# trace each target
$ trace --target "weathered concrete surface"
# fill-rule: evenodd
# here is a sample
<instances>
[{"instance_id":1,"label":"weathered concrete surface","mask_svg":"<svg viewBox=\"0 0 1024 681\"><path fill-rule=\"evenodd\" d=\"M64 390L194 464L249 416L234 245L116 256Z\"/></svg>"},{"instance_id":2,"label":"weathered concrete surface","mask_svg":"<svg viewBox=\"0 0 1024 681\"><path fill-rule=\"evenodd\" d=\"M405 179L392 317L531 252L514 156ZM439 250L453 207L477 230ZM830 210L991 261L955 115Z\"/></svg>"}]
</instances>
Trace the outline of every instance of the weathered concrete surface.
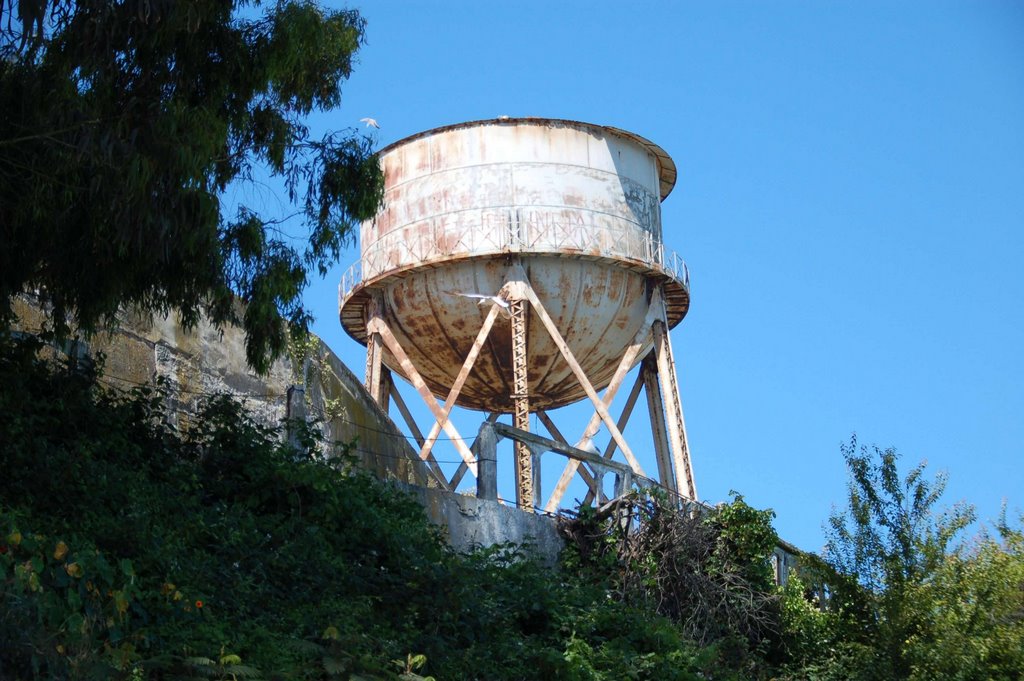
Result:
<instances>
[{"instance_id":1,"label":"weathered concrete surface","mask_svg":"<svg viewBox=\"0 0 1024 681\"><path fill-rule=\"evenodd\" d=\"M391 479L417 484L430 484L431 478L409 442L377 404L372 401L360 382L328 347L316 338L274 363L265 377L254 375L245 362L244 332L235 326L218 329L204 319L193 329L185 330L176 314L165 316L125 312L115 330L94 335L84 344L89 356L105 355L102 381L115 388L128 389L152 384L159 376L168 386L169 417L178 428L188 429L190 419L205 398L226 393L240 398L256 421L269 426L283 426L288 414L288 389L293 386L303 387L307 417L318 425L328 442L352 443L361 465L381 479ZM45 317L29 298L17 298L15 304L21 332L34 333L42 329Z\"/></svg>"},{"instance_id":2,"label":"weathered concrete surface","mask_svg":"<svg viewBox=\"0 0 1024 681\"><path fill-rule=\"evenodd\" d=\"M380 479L401 481L423 486L436 486L436 480L430 475L406 436L395 425L387 414L372 399L361 382L326 345L317 339L313 374L306 383L315 387L309 397L313 411L312 416L326 417L330 438L352 444L362 467Z\"/></svg>"},{"instance_id":3,"label":"weathered concrete surface","mask_svg":"<svg viewBox=\"0 0 1024 681\"><path fill-rule=\"evenodd\" d=\"M529 545L531 553L549 565L554 564L564 546L553 517L523 512L517 508L492 501L442 490L398 483L398 487L412 494L424 508L431 521L445 530L449 544L458 551L465 552L478 548L506 542Z\"/></svg>"},{"instance_id":4,"label":"weathered concrete surface","mask_svg":"<svg viewBox=\"0 0 1024 681\"><path fill-rule=\"evenodd\" d=\"M790 574L799 569L800 557L802 552L797 548L781 539L773 551L770 561L772 566L775 582L778 586L785 586L788 582Z\"/></svg>"},{"instance_id":5,"label":"weathered concrete surface","mask_svg":"<svg viewBox=\"0 0 1024 681\"><path fill-rule=\"evenodd\" d=\"M118 329L91 337L86 345L90 356L102 351L106 356L102 381L123 390L150 384L159 376L168 383L171 418L184 429L204 398L218 394L232 394L242 400L255 420L270 426L281 425L288 416L288 387L302 386L305 417L317 422L327 440L352 444L360 466L381 480L389 480L418 499L431 521L443 528L452 547L461 552L498 543L530 544L537 556L552 565L563 547L552 518L528 513L499 503L439 490L407 438L370 396L360 381L322 341L312 338L306 346L275 362L266 376L255 376L245 363L244 332L232 326L219 330L204 320L193 330L184 330L177 317L130 313L122 315ZM29 300L16 300L20 329L29 333L41 330L45 317Z\"/></svg>"}]
</instances>

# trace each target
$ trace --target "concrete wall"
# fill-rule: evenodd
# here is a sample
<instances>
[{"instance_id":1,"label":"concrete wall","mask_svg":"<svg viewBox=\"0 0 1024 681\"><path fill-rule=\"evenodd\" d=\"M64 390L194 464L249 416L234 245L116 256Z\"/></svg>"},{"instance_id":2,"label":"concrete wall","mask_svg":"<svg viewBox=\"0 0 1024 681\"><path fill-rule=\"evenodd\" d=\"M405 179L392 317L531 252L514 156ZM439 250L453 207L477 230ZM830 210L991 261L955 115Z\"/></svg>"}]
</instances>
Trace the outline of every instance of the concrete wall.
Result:
<instances>
[{"instance_id":1,"label":"concrete wall","mask_svg":"<svg viewBox=\"0 0 1024 681\"><path fill-rule=\"evenodd\" d=\"M385 412L372 400L362 383L328 347L317 339L316 346L304 362L307 376L305 383L313 389L307 393L311 419L324 418L329 438L352 444L362 467L382 480L393 480L423 486L436 486L436 482L418 456L418 452Z\"/></svg>"},{"instance_id":2,"label":"concrete wall","mask_svg":"<svg viewBox=\"0 0 1024 681\"><path fill-rule=\"evenodd\" d=\"M533 554L549 565L554 565L565 544L557 531L555 519L550 516L526 513L514 507L497 502L442 490L402 484L398 484L399 488L412 494L424 508L429 519L446 530L448 542L457 551L466 552L478 548L506 542L529 545Z\"/></svg>"},{"instance_id":3,"label":"concrete wall","mask_svg":"<svg viewBox=\"0 0 1024 681\"><path fill-rule=\"evenodd\" d=\"M244 332L235 326L218 329L204 319L193 329L185 330L175 314L164 316L127 312L121 315L117 329L95 335L79 347L90 356L105 355L102 383L125 390L153 383L160 376L169 386L170 419L179 427L187 430L191 416L206 397L224 393L237 396L257 421L272 426L282 426L288 414L288 390L295 385L303 388L306 415L317 422L329 442L353 443L361 465L381 478L423 485L430 483L426 469L407 439L367 394L360 381L325 344L313 337L305 346L274 362L266 376L255 376L245 363ZM29 298L19 298L14 302L22 332L39 332L45 317Z\"/></svg>"},{"instance_id":4,"label":"concrete wall","mask_svg":"<svg viewBox=\"0 0 1024 681\"><path fill-rule=\"evenodd\" d=\"M362 467L380 479L392 481L419 499L431 521L443 527L453 547L462 551L503 542L531 543L545 560L553 563L562 547L553 520L490 501L440 491L408 439L370 397L359 378L319 339L313 338L273 364L266 376L255 376L245 363L244 334L238 327L215 328L204 319L195 329L185 330L175 315L163 316L125 312L117 329L96 335L78 348L94 358L101 351L105 356L102 382L122 390L150 384L159 376L168 382L170 417L181 428L188 428L190 419L206 396L228 393L237 396L260 423L276 426L300 415L289 411L288 388L301 387L303 396L292 402L292 411L317 423L328 441L351 443ZM41 330L45 317L29 298L15 301L22 331L30 333Z\"/></svg>"},{"instance_id":5,"label":"concrete wall","mask_svg":"<svg viewBox=\"0 0 1024 681\"><path fill-rule=\"evenodd\" d=\"M266 376L255 376L245 363L244 333L234 326L218 330L204 320L193 330L184 330L176 316L125 313L115 331L99 334L78 348L92 356L105 353L103 381L111 386L128 389L152 383L157 376L167 380L172 419L184 429L205 396L228 393L238 396L257 420L268 425L281 425L288 416L288 389L297 385L303 388L302 406L309 420L318 421L327 440L353 444L361 467L383 480L391 480L418 499L431 521L445 528L450 544L460 552L504 542L529 543L538 557L552 565L563 547L553 517L528 513L498 502L439 490L405 435L370 397L362 383L327 346L314 337L306 346L275 362ZM771 558L778 584L784 584L796 563L798 551L784 542ZM16 306L22 331L32 333L42 328L43 315L28 299L17 299Z\"/></svg>"},{"instance_id":6,"label":"concrete wall","mask_svg":"<svg viewBox=\"0 0 1024 681\"><path fill-rule=\"evenodd\" d=\"M800 551L790 544L786 542L781 542L776 546L770 559L776 584L780 586L785 586L788 582L790 574L798 569Z\"/></svg>"}]
</instances>

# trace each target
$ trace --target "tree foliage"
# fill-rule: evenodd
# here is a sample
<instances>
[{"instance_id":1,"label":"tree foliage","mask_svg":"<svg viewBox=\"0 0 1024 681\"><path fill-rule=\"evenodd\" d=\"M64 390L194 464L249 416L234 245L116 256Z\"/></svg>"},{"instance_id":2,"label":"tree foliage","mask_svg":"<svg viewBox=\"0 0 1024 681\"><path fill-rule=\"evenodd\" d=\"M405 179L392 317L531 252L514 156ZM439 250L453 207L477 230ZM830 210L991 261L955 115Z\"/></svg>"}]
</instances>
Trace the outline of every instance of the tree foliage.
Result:
<instances>
[{"instance_id":1,"label":"tree foliage","mask_svg":"<svg viewBox=\"0 0 1024 681\"><path fill-rule=\"evenodd\" d=\"M253 368L262 369L285 348L286 322L303 329L310 320L299 299L310 271L327 272L356 222L374 215L382 196L382 177L369 140L349 130L312 140L303 120L312 110L336 107L364 34L364 20L354 11L327 11L307 0L280 0L271 4L229 0L2 0L0 20L0 251L0 324L11 323L11 296L26 290L38 291L51 308L54 330L65 333L72 324L87 332L111 318L122 304L160 311L179 310L187 326L205 312L217 323L240 321L247 333L247 357ZM251 194L267 177L284 185L292 216L270 215L244 203L230 204L226 196ZM234 303L237 297L246 303L242 313Z\"/></svg>"},{"instance_id":2,"label":"tree foliage","mask_svg":"<svg viewBox=\"0 0 1024 681\"><path fill-rule=\"evenodd\" d=\"M848 509L832 515L828 523L828 540L826 551L829 562L839 573L855 579L870 592L878 594L920 582L933 573L955 547L954 542L975 519L974 509L962 503L945 510L936 507L946 487L947 477L941 472L931 481L925 475L926 463L919 463L901 479L898 469L898 453L893 449L858 447L855 437L841 449L850 475L848 486Z\"/></svg>"},{"instance_id":3,"label":"tree foliage","mask_svg":"<svg viewBox=\"0 0 1024 681\"><path fill-rule=\"evenodd\" d=\"M951 528L968 516L963 509L941 515L936 485L919 468L900 478L894 452L850 448L852 509L868 510L833 521L835 549L822 559L802 555L800 573L780 592L772 583L768 557L776 542L771 512L754 509L741 499L693 514L656 495L634 495L563 521L568 546L558 567L541 565L515 546L499 546L465 555L453 554L411 498L352 469L345 446L321 442L312 428L298 451L227 398L210 398L183 433L170 425L160 386L123 393L101 389L92 370L77 364L55 370L39 360L37 341L12 342L0 335L0 658L0 679L144 679L559 679L572 681L738 679L880 680L885 679L1019 679L1024 665L1024 539L1007 521L969 545L957 544Z\"/></svg>"},{"instance_id":4,"label":"tree foliage","mask_svg":"<svg viewBox=\"0 0 1024 681\"><path fill-rule=\"evenodd\" d=\"M947 507L939 506L947 479L942 473L929 480L923 462L901 477L896 450L859 447L855 439L841 449L849 470L848 508L833 514L827 526L828 542L823 557L804 557L803 580L794 580L784 598L784 622L791 639L793 677L820 680L963 679L1017 679L1024 669L1024 561L1019 531L1002 522L998 529L998 541L983 533L972 545L962 542L965 529L975 520L973 508L963 503Z\"/></svg>"},{"instance_id":5,"label":"tree foliage","mask_svg":"<svg viewBox=\"0 0 1024 681\"><path fill-rule=\"evenodd\" d=\"M35 358L35 346L0 346L0 468L6 477L0 489L0 679L130 679L216 678L326 679L553 679L595 681L627 678L696 681L701 653L669 618L606 596L606 590L566 572L538 564L514 547L500 546L463 556L452 553L412 499L349 468L344 449L305 439L312 449L297 452L274 431L253 423L235 401L212 398L184 434L169 426L160 390L144 389L127 395L100 389L89 372L47 369Z\"/></svg>"},{"instance_id":6,"label":"tree foliage","mask_svg":"<svg viewBox=\"0 0 1024 681\"><path fill-rule=\"evenodd\" d=\"M753 509L737 494L731 503L711 509L700 507L679 507L661 494L635 493L619 499L600 510L584 507L576 518L562 522L563 533L568 537L568 560L622 603L671 618L686 638L715 652L710 656L719 674L733 672L751 678L768 668L781 641L779 601L768 560L779 539L771 525L772 512Z\"/></svg>"},{"instance_id":7,"label":"tree foliage","mask_svg":"<svg viewBox=\"0 0 1024 681\"><path fill-rule=\"evenodd\" d=\"M1003 518L995 537L985 534L964 554L946 559L938 568L932 578L917 586L911 596L913 614L921 620L921 626L906 643L906 655L911 668L910 678L915 680L938 679L972 680L977 679L1019 679L1024 673L1024 536L1019 527L1010 527Z\"/></svg>"}]
</instances>

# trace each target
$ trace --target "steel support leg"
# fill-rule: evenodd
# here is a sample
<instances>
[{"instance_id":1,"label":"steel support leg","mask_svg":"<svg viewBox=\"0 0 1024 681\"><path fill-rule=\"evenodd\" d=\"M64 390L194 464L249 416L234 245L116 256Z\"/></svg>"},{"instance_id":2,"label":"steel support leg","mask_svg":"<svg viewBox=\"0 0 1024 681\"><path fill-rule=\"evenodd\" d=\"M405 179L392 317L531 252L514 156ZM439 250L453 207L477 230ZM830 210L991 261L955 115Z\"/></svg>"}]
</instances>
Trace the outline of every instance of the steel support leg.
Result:
<instances>
[{"instance_id":1,"label":"steel support leg","mask_svg":"<svg viewBox=\"0 0 1024 681\"><path fill-rule=\"evenodd\" d=\"M678 492L683 496L695 501L698 499L693 473L685 425L675 370L675 364L666 324L664 320L656 320L653 325L655 345L654 349L664 405L666 421L676 478Z\"/></svg>"},{"instance_id":2,"label":"steel support leg","mask_svg":"<svg viewBox=\"0 0 1024 681\"><path fill-rule=\"evenodd\" d=\"M380 334L372 331L368 334L367 343L367 353L365 379L365 386L372 399L387 413L389 405L391 376L389 371L383 364L383 355L384 345ZM377 299L371 299L367 325L379 321L381 315L380 311L381 301Z\"/></svg>"},{"instance_id":3,"label":"steel support leg","mask_svg":"<svg viewBox=\"0 0 1024 681\"><path fill-rule=\"evenodd\" d=\"M520 297L510 301L509 309L511 316L513 375L513 424L515 428L529 431L529 397L527 351L527 326L526 319L528 302ZM526 444L516 441L515 448L517 494L517 504L522 510L532 511L534 507L534 483L532 453Z\"/></svg>"},{"instance_id":4,"label":"steel support leg","mask_svg":"<svg viewBox=\"0 0 1024 681\"><path fill-rule=\"evenodd\" d=\"M641 366L641 376L646 394L655 454L659 472L660 483L665 487L673 491L678 492L675 473L673 467L661 388L658 376L657 362L655 358L655 353L653 349L644 359Z\"/></svg>"},{"instance_id":5,"label":"steel support leg","mask_svg":"<svg viewBox=\"0 0 1024 681\"><path fill-rule=\"evenodd\" d=\"M383 407L382 391L386 386L383 374L384 369L382 361L383 347L380 335L376 333L370 333L367 339L367 354L365 380L365 386L372 399L379 405Z\"/></svg>"}]
</instances>

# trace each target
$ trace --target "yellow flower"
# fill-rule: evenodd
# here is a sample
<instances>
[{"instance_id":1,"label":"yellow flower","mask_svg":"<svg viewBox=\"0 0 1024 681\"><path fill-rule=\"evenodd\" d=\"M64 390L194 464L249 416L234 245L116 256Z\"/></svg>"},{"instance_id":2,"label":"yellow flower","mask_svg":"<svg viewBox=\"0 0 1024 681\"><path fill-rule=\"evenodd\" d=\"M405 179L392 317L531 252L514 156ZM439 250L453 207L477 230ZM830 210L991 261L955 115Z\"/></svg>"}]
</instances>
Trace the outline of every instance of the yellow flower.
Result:
<instances>
[{"instance_id":1,"label":"yellow flower","mask_svg":"<svg viewBox=\"0 0 1024 681\"><path fill-rule=\"evenodd\" d=\"M77 562L71 563L65 566L65 569L68 575L74 578L78 578L82 576L83 572L82 568Z\"/></svg>"},{"instance_id":2,"label":"yellow flower","mask_svg":"<svg viewBox=\"0 0 1024 681\"><path fill-rule=\"evenodd\" d=\"M62 560L67 554L69 549L65 542L59 541L56 546L52 557L56 560Z\"/></svg>"}]
</instances>

